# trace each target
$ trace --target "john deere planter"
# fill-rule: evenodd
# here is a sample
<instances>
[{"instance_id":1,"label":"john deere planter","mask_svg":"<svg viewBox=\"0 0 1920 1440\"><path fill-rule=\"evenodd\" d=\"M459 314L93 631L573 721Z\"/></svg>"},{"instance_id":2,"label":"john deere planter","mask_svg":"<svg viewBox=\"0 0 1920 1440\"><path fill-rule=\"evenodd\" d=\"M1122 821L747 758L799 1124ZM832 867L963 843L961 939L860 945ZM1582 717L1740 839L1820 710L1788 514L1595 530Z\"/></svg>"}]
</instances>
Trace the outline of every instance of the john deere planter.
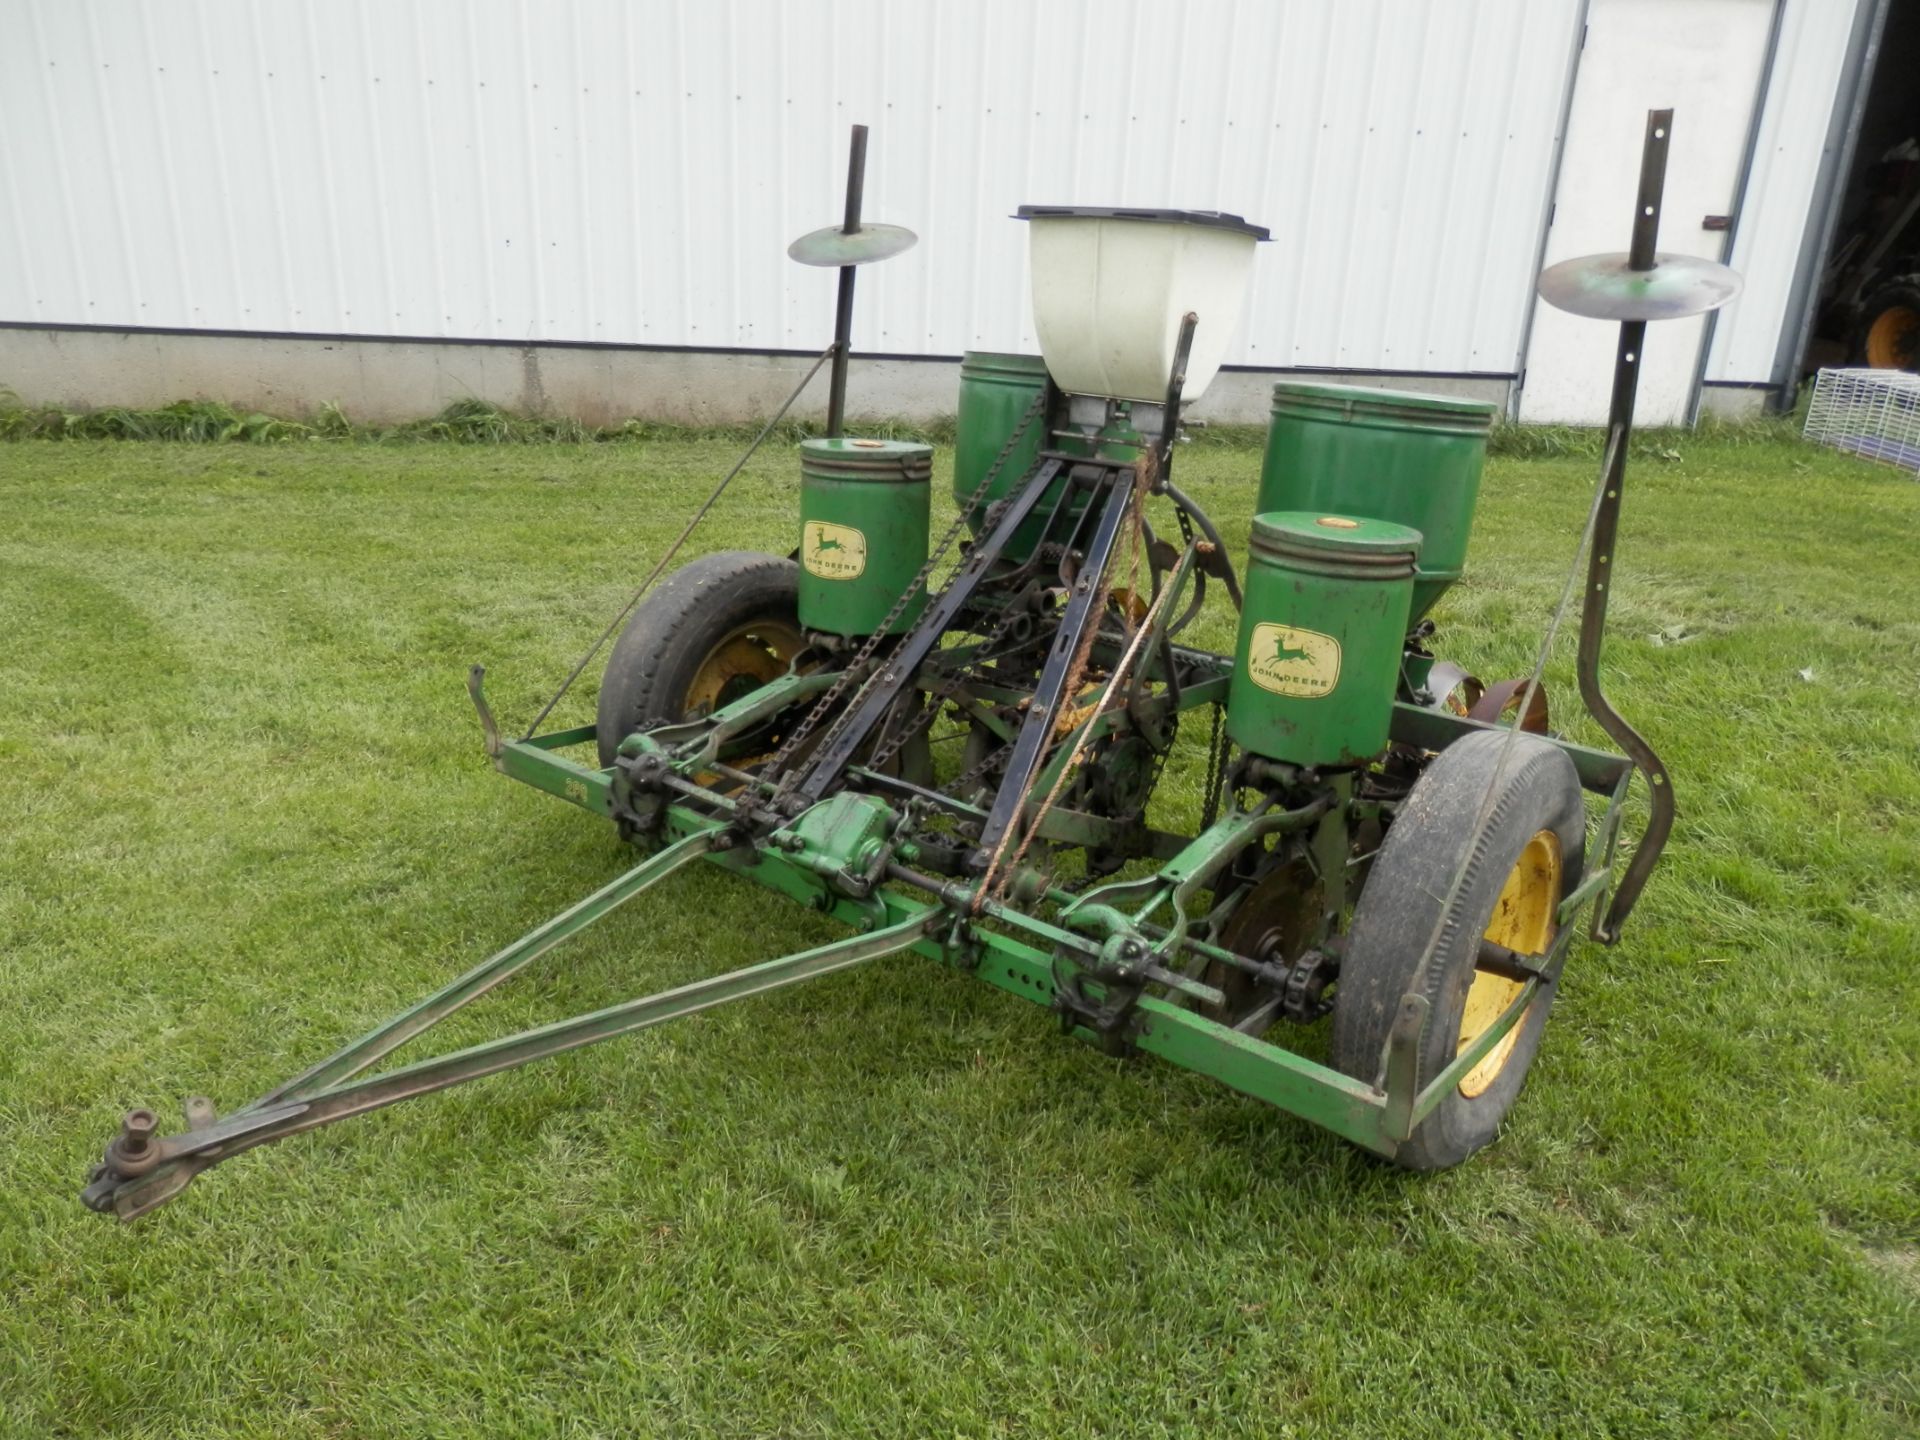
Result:
<instances>
[{"instance_id":1,"label":"john deere planter","mask_svg":"<svg viewBox=\"0 0 1920 1440\"><path fill-rule=\"evenodd\" d=\"M804 442L790 554L721 551L648 575L604 666L596 724L502 738L474 669L469 684L496 768L607 823L636 854L627 873L361 1039L237 1110L190 1098L182 1130L132 1110L84 1189L88 1205L129 1219L164 1203L205 1169L256 1146L600 1040L909 951L1046 1009L1073 1038L1187 1067L1414 1170L1453 1166L1492 1139L1525 1079L1577 933L1613 943L1659 854L1672 819L1671 777L1602 694L1599 665L1638 361L1647 320L1711 308L1736 288L1730 273L1653 251L1671 112L1649 116L1630 252L1557 265L1542 281L1548 299L1622 324L1607 457L1585 536L1578 667L1581 700L1621 753L1577 745L1550 732L1539 673L1487 686L1434 654L1431 609L1465 563L1491 410L1453 398L1281 383L1247 553L1231 553L1174 470L1182 414L1220 369L1265 230L1223 212L1026 206L1039 356L971 354L961 367L952 525L929 535L930 450L844 434L845 373L856 268L906 249L911 233L860 218L865 131L857 131L844 222L795 242L793 256L841 272L827 439ZM844 922L846 938L503 1039L403 1065L390 1059L428 1028L673 874L698 862L736 874L739 923L774 934L754 886ZM1183 748L1206 781L1197 802L1166 804L1155 788L1169 757ZM1206 611L1239 611L1233 655L1188 644L1189 628ZM1623 864L1622 807L1636 773L1647 783L1651 820ZM1284 1041L1316 1024L1331 1032L1310 1060Z\"/></svg>"}]
</instances>

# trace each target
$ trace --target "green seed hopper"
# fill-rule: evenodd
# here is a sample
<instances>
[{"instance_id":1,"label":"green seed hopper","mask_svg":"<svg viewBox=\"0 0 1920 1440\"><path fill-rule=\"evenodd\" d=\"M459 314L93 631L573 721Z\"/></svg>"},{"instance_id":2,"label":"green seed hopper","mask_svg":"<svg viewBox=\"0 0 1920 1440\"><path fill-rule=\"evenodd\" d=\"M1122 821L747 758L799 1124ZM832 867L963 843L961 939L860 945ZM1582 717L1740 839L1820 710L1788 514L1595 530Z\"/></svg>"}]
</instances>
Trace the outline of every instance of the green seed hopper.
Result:
<instances>
[{"instance_id":1,"label":"green seed hopper","mask_svg":"<svg viewBox=\"0 0 1920 1440\"><path fill-rule=\"evenodd\" d=\"M612 627L594 724L502 736L474 671L468 682L496 768L595 817L637 853L626 873L367 1035L237 1110L190 1098L184 1128L165 1135L153 1110L131 1110L87 1182L86 1203L129 1219L166 1202L205 1168L266 1143L564 1051L908 951L1047 1009L1063 1032L1119 1055L1154 1055L1316 1123L1375 1155L1415 1170L1455 1165L1492 1139L1520 1089L1578 933L1612 944L1657 858L1672 819L1671 784L1657 756L1605 700L1598 675L1636 371L1653 289L1668 315L1675 290L1653 249L1670 114L1650 116L1631 253L1573 263L1578 308L1623 322L1608 451L1585 534L1578 673L1584 705L1622 751L1588 748L1549 732L1539 673L1486 687L1435 654L1434 604L1463 571L1492 410L1475 402L1320 384L1278 384L1248 552L1235 554L1175 475L1179 421L1219 370L1265 230L1220 212L1025 206L1043 357L972 354L961 365L952 524L931 535L932 454L926 446L845 435L843 413L855 270L912 244L910 232L861 221L865 131L857 131L843 224L796 241L791 254L841 272L830 394L828 438L803 442L791 553L707 553L668 573L669 550ZM737 875L740 921L769 931L756 886L845 923L844 939L449 1054L394 1064L396 1051L585 928L696 862ZM1624 858L1622 807L1635 774L1647 783L1652 820ZM1188 643L1205 613L1235 617L1232 654ZM1162 769L1180 753L1200 793L1163 794ZM1284 1040L1322 1026L1312 1058Z\"/></svg>"}]
</instances>

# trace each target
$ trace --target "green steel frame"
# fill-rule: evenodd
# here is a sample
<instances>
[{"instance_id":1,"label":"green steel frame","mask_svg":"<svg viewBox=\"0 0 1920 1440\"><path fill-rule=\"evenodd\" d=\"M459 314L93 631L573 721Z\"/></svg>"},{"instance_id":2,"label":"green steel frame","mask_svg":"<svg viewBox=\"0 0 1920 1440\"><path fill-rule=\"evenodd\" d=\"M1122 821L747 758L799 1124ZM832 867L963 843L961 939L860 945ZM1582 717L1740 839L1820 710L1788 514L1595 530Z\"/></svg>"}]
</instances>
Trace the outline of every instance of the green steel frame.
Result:
<instances>
[{"instance_id":1,"label":"green steel frame","mask_svg":"<svg viewBox=\"0 0 1920 1440\"><path fill-rule=\"evenodd\" d=\"M1142 1022L1132 1037L1134 1045L1333 1131L1365 1149L1388 1156L1520 1019L1540 986L1555 982L1579 927L1573 923L1590 904L1604 896L1612 873L1624 799L1633 766L1621 757L1554 739L1573 761L1585 789L1605 796L1608 804L1590 840L1585 878L1560 906L1555 944L1502 1017L1425 1088L1413 1092L1413 1063L1426 1007L1413 996L1401 1010L1389 1049L1385 1087L1374 1087L1286 1049L1212 1021L1198 1012L1149 995L1137 1002ZM944 887L948 908L891 890L877 891L867 902L834 897L815 874L772 851L732 850L707 853L707 860L861 929L881 929L918 922L923 932L905 948L972 973L987 983L1034 1003L1051 1004L1056 994L1050 947L1080 938L1064 927L1007 907L993 907L992 918L1018 935L976 925L969 947L952 946L940 937L972 899L964 883ZM600 815L611 814L611 773L580 764L561 752L592 742L591 726L498 746L494 764L505 774ZM1395 708L1394 739L1424 745L1495 727L1402 703ZM666 813L664 832L678 844L721 823L678 804ZM1082 1025L1072 1030L1080 1039L1098 1041L1101 1037Z\"/></svg>"},{"instance_id":2,"label":"green steel frame","mask_svg":"<svg viewBox=\"0 0 1920 1440\"><path fill-rule=\"evenodd\" d=\"M157 1139L152 1112L132 1111L82 1198L129 1221L169 1201L207 1168L244 1151L346 1118L689 1014L910 950L1034 1003L1052 1006L1059 992L1054 955L1145 934L1156 938L1137 975L1196 1000L1218 1000L1218 992L1157 962L1179 954L1224 954L1185 935L1183 901L1253 836L1314 824L1329 805L1265 815L1230 812L1146 879L1116 882L1080 897L1047 893L1060 907L1058 922L976 894L966 883L937 881L892 863L884 876L913 882L850 895L827 842L744 847L731 844L726 797L705 792L718 813L675 802L660 813L655 850L623 875L396 1017L233 1114L219 1118L204 1097L187 1101L188 1130ZM824 913L854 930L843 940L378 1074L363 1074L409 1041L675 872L701 858ZM1504 1014L1427 1086L1416 1087L1416 1054L1428 1006L1410 994L1395 1019L1380 1084L1368 1084L1169 999L1143 994L1130 1007L1126 1046L1201 1073L1387 1157L1521 1018L1540 987L1556 983L1584 908L1606 899L1632 762L1556 739L1587 788L1609 802L1590 840L1585 879L1559 906L1557 936ZM583 764L566 753L595 744L591 725L505 742L490 715L477 666L468 682L494 766L504 774L606 819L615 816L616 771ZM788 677L694 725L665 729L703 742L682 754L678 767L690 771L711 758L727 735L818 689L818 677ZM1403 703L1395 705L1394 739L1436 749L1486 725ZM1205 681L1186 688L1177 702L1182 709L1213 702L1218 685ZM873 797L847 793L814 808L880 806ZM1065 1028L1082 1040L1111 1044L1111 1038L1069 1019ZM1169 924L1155 927L1148 917L1165 906ZM1097 1001L1105 986L1085 981Z\"/></svg>"}]
</instances>

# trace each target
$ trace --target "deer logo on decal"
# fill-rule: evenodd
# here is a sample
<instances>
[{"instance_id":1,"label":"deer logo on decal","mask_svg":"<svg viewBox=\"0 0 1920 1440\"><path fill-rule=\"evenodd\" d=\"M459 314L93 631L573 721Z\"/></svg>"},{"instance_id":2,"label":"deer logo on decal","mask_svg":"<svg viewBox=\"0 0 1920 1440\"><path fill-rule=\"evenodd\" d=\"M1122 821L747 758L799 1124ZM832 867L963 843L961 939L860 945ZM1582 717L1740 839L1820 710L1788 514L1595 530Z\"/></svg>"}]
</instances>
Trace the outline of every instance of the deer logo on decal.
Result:
<instances>
[{"instance_id":1,"label":"deer logo on decal","mask_svg":"<svg viewBox=\"0 0 1920 1440\"><path fill-rule=\"evenodd\" d=\"M1276 694L1304 699L1321 698L1331 693L1339 680L1341 650L1337 638L1319 632L1265 622L1255 625L1248 644L1247 671L1254 683Z\"/></svg>"},{"instance_id":2,"label":"deer logo on decal","mask_svg":"<svg viewBox=\"0 0 1920 1440\"><path fill-rule=\"evenodd\" d=\"M856 578L864 572L867 558L867 543L863 532L855 528L822 521L809 520L804 523L800 557L803 567L810 574L828 580L848 580Z\"/></svg>"}]
</instances>

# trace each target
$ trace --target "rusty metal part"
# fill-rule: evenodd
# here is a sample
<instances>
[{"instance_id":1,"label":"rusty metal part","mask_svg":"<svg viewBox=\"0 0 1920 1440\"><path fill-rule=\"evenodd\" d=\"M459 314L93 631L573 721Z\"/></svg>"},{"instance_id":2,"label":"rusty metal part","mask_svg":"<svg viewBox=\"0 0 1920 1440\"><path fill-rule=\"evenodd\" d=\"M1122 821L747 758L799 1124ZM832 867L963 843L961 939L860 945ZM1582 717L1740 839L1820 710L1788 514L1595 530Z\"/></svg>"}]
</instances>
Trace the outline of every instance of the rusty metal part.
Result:
<instances>
[{"instance_id":1,"label":"rusty metal part","mask_svg":"<svg viewBox=\"0 0 1920 1440\"><path fill-rule=\"evenodd\" d=\"M1429 696L1428 708L1458 715L1468 715L1486 691L1485 683L1453 661L1439 661L1432 666L1427 675L1424 689Z\"/></svg>"},{"instance_id":2,"label":"rusty metal part","mask_svg":"<svg viewBox=\"0 0 1920 1440\"><path fill-rule=\"evenodd\" d=\"M1646 318L1627 318L1620 326L1600 498L1595 511L1576 665L1580 694L1589 713L1634 762L1649 784L1650 817L1604 915L1596 913L1591 934L1603 943L1614 943L1666 844L1676 813L1669 774L1653 747L1615 709L1602 690L1599 666L1613 577L1623 485L1646 330ZM1657 266L1655 248L1673 111L1655 110L1648 115L1630 255L1633 268L1645 271Z\"/></svg>"},{"instance_id":3,"label":"rusty metal part","mask_svg":"<svg viewBox=\"0 0 1920 1440\"><path fill-rule=\"evenodd\" d=\"M1549 734L1549 704L1547 687L1543 683L1534 687L1530 699L1526 694L1529 681L1525 677L1500 681L1488 686L1466 712L1468 718L1488 724L1499 724L1509 711L1516 708L1525 700L1527 707L1519 725L1522 730L1541 735Z\"/></svg>"},{"instance_id":4,"label":"rusty metal part","mask_svg":"<svg viewBox=\"0 0 1920 1440\"><path fill-rule=\"evenodd\" d=\"M1093 637L1106 613L1116 543L1122 524L1131 520L1136 538L1143 532L1140 518L1147 491L1164 487L1179 423L1180 405L1198 315L1189 310L1182 320L1168 382L1159 439L1142 451L1132 469L1130 485L1121 485L1114 473L1123 463L1109 460L1075 468L1100 485L1110 487L1085 554L1083 571L1074 582L1053 646L1032 689L1032 703L1011 748L1006 771L983 824L975 864L989 874L998 863L1040 777L1043 752L1051 737L1052 722L1065 698L1075 693ZM1151 629L1152 614L1145 626L1133 634L1110 691ZM1077 759L1077 748L1057 773L1062 782ZM1061 787L1057 781L1041 810L1051 806ZM1171 589L1167 586L1155 604L1156 611Z\"/></svg>"},{"instance_id":5,"label":"rusty metal part","mask_svg":"<svg viewBox=\"0 0 1920 1440\"><path fill-rule=\"evenodd\" d=\"M1170 583L1162 589L1136 628L1124 653L1114 668L1053 785L1035 813L1007 869L1008 875L1017 869L1085 751L1092 732L1092 720L1113 703L1121 683L1136 662L1155 621L1175 590ZM1144 503L1159 467L1157 452L1147 451L1136 464L1131 509L1135 545L1141 540ZM1069 687L1077 687L1098 628L1097 621L1088 625L1069 675ZM1010 826L994 851L980 886L983 895L1014 828ZM1007 882L1003 875L999 889L1004 891ZM1111 583L1111 570L1101 583Z\"/></svg>"},{"instance_id":6,"label":"rusty metal part","mask_svg":"<svg viewBox=\"0 0 1920 1440\"><path fill-rule=\"evenodd\" d=\"M159 1148L153 1143L158 1126L157 1115L151 1109L137 1108L124 1114L120 1135L109 1145L106 1161L124 1175L144 1174L154 1168L162 1158Z\"/></svg>"},{"instance_id":7,"label":"rusty metal part","mask_svg":"<svg viewBox=\"0 0 1920 1440\"><path fill-rule=\"evenodd\" d=\"M1325 907L1323 887L1306 858L1301 856L1277 867L1252 887L1222 927L1216 942L1223 948L1277 969L1287 968L1308 952L1319 936ZM1223 1004L1202 1011L1223 1025L1239 1026L1264 1009L1277 1016L1285 1004L1275 1005L1274 989L1246 970L1213 960L1201 978L1222 992Z\"/></svg>"}]
</instances>

